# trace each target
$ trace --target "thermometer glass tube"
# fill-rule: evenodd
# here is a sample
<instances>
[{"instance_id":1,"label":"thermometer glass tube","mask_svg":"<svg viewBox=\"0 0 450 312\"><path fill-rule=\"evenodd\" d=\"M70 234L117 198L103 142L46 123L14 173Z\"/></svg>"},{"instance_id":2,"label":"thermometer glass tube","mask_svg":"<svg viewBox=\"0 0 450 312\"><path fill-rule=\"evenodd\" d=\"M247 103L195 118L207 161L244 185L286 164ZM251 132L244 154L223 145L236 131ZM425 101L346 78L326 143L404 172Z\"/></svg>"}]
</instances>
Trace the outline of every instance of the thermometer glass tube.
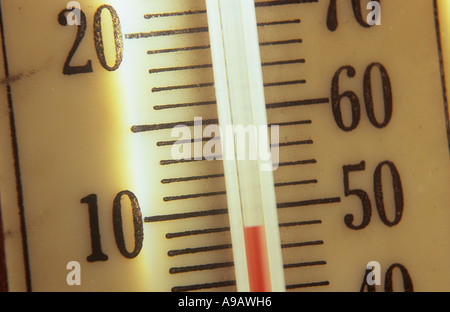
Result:
<instances>
[{"instance_id":1,"label":"thermometer glass tube","mask_svg":"<svg viewBox=\"0 0 450 312\"><path fill-rule=\"evenodd\" d=\"M274 184L271 173L273 166L270 157L264 170L261 155L261 150L269 152L269 144L266 113L255 9L253 1L212 1L207 2L209 26L219 119L219 123L237 130L248 128L253 135L246 144L236 138L240 135L233 130L231 141L235 143L232 160L227 159L229 153L226 148L222 149L224 161L231 229L234 248L235 269L245 273L243 285L247 279L249 286L244 290L258 291L285 290L281 254L281 247L278 230ZM222 142L230 142L225 136L230 133L226 130L221 132ZM237 289L243 287L237 274ZM256 125L263 126L260 131L256 137ZM235 153L240 149L246 150L243 156ZM253 160L249 159L251 155L256 155Z\"/></svg>"}]
</instances>

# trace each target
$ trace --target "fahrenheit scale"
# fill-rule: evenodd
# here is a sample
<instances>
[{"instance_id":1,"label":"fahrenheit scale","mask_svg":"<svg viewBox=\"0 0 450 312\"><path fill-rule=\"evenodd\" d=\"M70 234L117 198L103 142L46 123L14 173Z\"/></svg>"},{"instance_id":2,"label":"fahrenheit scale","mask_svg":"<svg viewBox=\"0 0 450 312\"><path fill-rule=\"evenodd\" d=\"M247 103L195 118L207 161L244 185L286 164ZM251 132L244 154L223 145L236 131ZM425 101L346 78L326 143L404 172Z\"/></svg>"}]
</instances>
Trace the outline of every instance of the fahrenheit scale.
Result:
<instances>
[{"instance_id":1,"label":"fahrenheit scale","mask_svg":"<svg viewBox=\"0 0 450 312\"><path fill-rule=\"evenodd\" d=\"M221 160L208 160L206 156L174 160L173 151L181 147L204 148L219 140L205 129L220 122L206 3L201 0L175 1L79 1L79 18L73 26L67 18L78 11L60 1L1 1L2 60L0 189L3 240L2 289L12 291L220 291L246 290L238 273L227 205L226 171ZM448 1L414 0L380 1L381 25L368 25L368 1L302 0L268 1L256 0L255 5L266 110L267 124L279 126L279 157L273 179L282 263L283 287L288 291L448 291L446 268L450 255L447 242L450 195L449 118L446 89ZM379 263L380 285L366 285L367 263ZM174 127L184 125L198 136L188 139L172 135ZM79 285L69 282L76 267L67 264L79 264Z\"/></svg>"}]
</instances>

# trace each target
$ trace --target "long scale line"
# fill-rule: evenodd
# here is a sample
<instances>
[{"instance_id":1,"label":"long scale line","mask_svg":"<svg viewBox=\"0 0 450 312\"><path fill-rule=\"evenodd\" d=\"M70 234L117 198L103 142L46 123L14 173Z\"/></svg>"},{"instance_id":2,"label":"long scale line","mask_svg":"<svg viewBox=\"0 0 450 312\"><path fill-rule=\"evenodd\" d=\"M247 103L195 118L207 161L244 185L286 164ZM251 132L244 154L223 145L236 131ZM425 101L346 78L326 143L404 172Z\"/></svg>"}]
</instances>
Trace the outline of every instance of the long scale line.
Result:
<instances>
[{"instance_id":1,"label":"long scale line","mask_svg":"<svg viewBox=\"0 0 450 312\"><path fill-rule=\"evenodd\" d=\"M234 266L234 262L223 262L221 263L215 263L200 265L193 266L179 267L174 267L169 269L169 273L172 274L186 273L190 272L199 271L212 270L217 269L226 268Z\"/></svg>"},{"instance_id":2,"label":"long scale line","mask_svg":"<svg viewBox=\"0 0 450 312\"><path fill-rule=\"evenodd\" d=\"M144 16L145 19L149 19L163 17L168 17L183 16L190 15L205 14L208 12L205 10L198 10L192 11L193 10L189 11L171 12L166 13L146 14ZM300 20L296 19L298 20L290 21L286 21L285 23L289 22L296 23L300 23ZM258 23L258 27L261 24L265 24L263 23ZM277 22L272 22L273 24Z\"/></svg>"},{"instance_id":3,"label":"long scale line","mask_svg":"<svg viewBox=\"0 0 450 312\"><path fill-rule=\"evenodd\" d=\"M290 101L274 103L267 104L266 107L268 109L280 108L289 107L320 104L327 104L330 102L329 98L319 98L315 99L303 100L294 101Z\"/></svg>"},{"instance_id":4,"label":"long scale line","mask_svg":"<svg viewBox=\"0 0 450 312\"><path fill-rule=\"evenodd\" d=\"M189 121L183 121L185 122L163 124L147 125L136 125L131 128L132 133L137 133L157 130L170 129L177 125L183 124L181 125L192 126L196 123ZM191 142L192 143L202 141L206 141L214 139L219 139L219 137L205 137L201 139L182 140L162 141L157 142L157 146L166 146L176 144L183 144ZM297 121L281 123L273 123L267 126L285 126L312 124L312 120L300 120L302 121ZM300 141L282 143L278 146L286 146L298 144L312 144L312 140L308 140L304 141ZM209 120L205 120L203 124L207 125L216 124L216 119Z\"/></svg>"},{"instance_id":5,"label":"long scale line","mask_svg":"<svg viewBox=\"0 0 450 312\"><path fill-rule=\"evenodd\" d=\"M296 101L291 101L274 103L270 103L266 104L266 108L270 109L296 106L300 106L320 104L327 104L331 101L327 98L323 98L321 99L302 100ZM157 105L152 108L155 110L159 110L177 108L197 106L208 105L217 105L216 101L207 101L203 102L183 103L177 104Z\"/></svg>"},{"instance_id":6,"label":"long scale line","mask_svg":"<svg viewBox=\"0 0 450 312\"><path fill-rule=\"evenodd\" d=\"M204 157L200 158L202 159L176 159L162 160L160 161L160 165L164 166L167 165L172 165L189 163L205 161L212 161ZM217 158L221 158L221 156L217 154Z\"/></svg>"},{"instance_id":7,"label":"long scale line","mask_svg":"<svg viewBox=\"0 0 450 312\"><path fill-rule=\"evenodd\" d=\"M232 246L231 244L223 244L223 245L203 246L204 247L189 248L174 250L169 250L167 255L171 257L176 256L188 254L193 254L198 253L215 251L220 250L230 249Z\"/></svg>"},{"instance_id":8,"label":"long scale line","mask_svg":"<svg viewBox=\"0 0 450 312\"><path fill-rule=\"evenodd\" d=\"M300 24L301 22L301 20L300 19L297 19L293 20L289 20L277 21L265 22L261 22L257 24L258 27L273 26L277 25L294 24Z\"/></svg>"},{"instance_id":9,"label":"long scale line","mask_svg":"<svg viewBox=\"0 0 450 312\"><path fill-rule=\"evenodd\" d=\"M215 179L220 178L218 179L224 178L224 174L215 174L213 175L196 176L184 177L176 178L162 179L161 182L163 184L167 184L183 182L187 182L203 180L208 179ZM279 187L296 185L309 184L316 184L319 182L315 179L310 179L312 180L305 180L295 181L283 182L275 183L275 187Z\"/></svg>"},{"instance_id":10,"label":"long scale line","mask_svg":"<svg viewBox=\"0 0 450 312\"><path fill-rule=\"evenodd\" d=\"M227 287L236 285L236 281L222 281L218 282L210 283L187 285L183 286L176 286L172 288L172 292L181 292L219 288ZM225 262L223 263L216 263L186 267L181 267L171 268L169 271L170 274L175 274L191 272L198 271L211 270L215 269L226 268L234 266L234 262ZM329 286L330 283L327 280L322 282L316 282L296 284L291 284L286 286L286 289L290 290L302 288L309 288L314 287ZM326 261L315 261L317 262L312 262L296 263L292 264L284 265L284 269L297 268L316 266L322 265L326 265Z\"/></svg>"},{"instance_id":11,"label":"long scale line","mask_svg":"<svg viewBox=\"0 0 450 312\"><path fill-rule=\"evenodd\" d=\"M305 59L292 59L294 60L289 60L269 62L264 62L260 65L264 66L262 67L269 66L285 65L290 64L303 64L305 63Z\"/></svg>"},{"instance_id":12,"label":"long scale line","mask_svg":"<svg viewBox=\"0 0 450 312\"><path fill-rule=\"evenodd\" d=\"M200 125L200 123L196 122L192 120L193 121L182 121L170 123L165 123L149 125L138 125L132 126L131 131L134 133L144 132L151 131L167 129L171 129L178 125L193 126ZM202 120L201 124L203 125L207 125L218 124L218 119L205 119L207 120Z\"/></svg>"},{"instance_id":13,"label":"long scale line","mask_svg":"<svg viewBox=\"0 0 450 312\"><path fill-rule=\"evenodd\" d=\"M201 50L207 50L211 48L211 46L209 45L199 45L197 46L183 47L173 48L154 50L148 50L147 53L148 55L161 54L170 53L185 52ZM265 46L286 45L291 44L299 44L303 43L303 39L291 39L289 40L282 40L278 41L262 42L261 41L260 46L264 47Z\"/></svg>"},{"instance_id":14,"label":"long scale line","mask_svg":"<svg viewBox=\"0 0 450 312\"><path fill-rule=\"evenodd\" d=\"M220 228L216 228L196 230L193 230L181 232L168 233L164 236L168 239L171 239L190 236L203 235L213 234L230 231L230 227L224 227ZM280 228L289 227L316 225L322 224L322 220L312 220L308 221L303 221L284 223L280 223L279 226Z\"/></svg>"},{"instance_id":15,"label":"long scale line","mask_svg":"<svg viewBox=\"0 0 450 312\"><path fill-rule=\"evenodd\" d=\"M291 39L289 40L272 41L270 42L262 42L261 41L260 46L267 46L280 45L295 44L299 44L303 43L303 40L301 39Z\"/></svg>"},{"instance_id":16,"label":"long scale line","mask_svg":"<svg viewBox=\"0 0 450 312\"><path fill-rule=\"evenodd\" d=\"M191 285L181 286L176 286L172 288L172 292L185 292L189 291L202 290L216 288L221 288L226 287L233 286L237 285L235 281L224 281L220 282L210 283Z\"/></svg>"},{"instance_id":17,"label":"long scale line","mask_svg":"<svg viewBox=\"0 0 450 312\"><path fill-rule=\"evenodd\" d=\"M144 16L145 19L150 19L154 18L167 17L181 16L201 14L205 14L208 12L205 10L188 10L190 11L170 12L166 13L146 14ZM286 0L282 1L270 1L256 2L255 5L258 9L259 7L274 6L292 4L312 3L316 3L319 1L317 0Z\"/></svg>"},{"instance_id":18,"label":"long scale line","mask_svg":"<svg viewBox=\"0 0 450 312\"><path fill-rule=\"evenodd\" d=\"M267 1L255 2L255 4L256 8L263 7L267 7L283 5L297 4L312 3L318 3L318 0L282 0L278 1Z\"/></svg>"},{"instance_id":19,"label":"long scale line","mask_svg":"<svg viewBox=\"0 0 450 312\"><path fill-rule=\"evenodd\" d=\"M148 19L159 17L165 17L184 16L189 15L204 14L208 11L205 10L200 10L196 11L192 11L176 12L165 13L149 14L145 14L143 18ZM300 19L295 19L297 20L287 21L268 22L266 23L258 23L258 26L277 25L281 24L300 23Z\"/></svg>"},{"instance_id":20,"label":"long scale line","mask_svg":"<svg viewBox=\"0 0 450 312\"><path fill-rule=\"evenodd\" d=\"M168 91L182 90L189 89L202 88L213 87L215 83L211 82L206 82L208 83L191 84L187 85L177 85L161 87L155 87L151 89L151 92L154 93ZM306 79L301 79L303 80L282 81L269 83L265 83L264 86L265 88L279 86L283 86L301 84L306 84Z\"/></svg>"},{"instance_id":21,"label":"long scale line","mask_svg":"<svg viewBox=\"0 0 450 312\"><path fill-rule=\"evenodd\" d=\"M183 213L175 214L146 217L144 218L144 222L147 223L159 222L168 221L188 219L188 218L203 217L221 215L227 214L228 210L226 209L213 209L204 211ZM323 199L307 200L299 202L293 202L283 203L277 204L278 208L285 208L299 206L305 206L323 204L340 202L340 198L334 198ZM313 222L322 222L318 220Z\"/></svg>"},{"instance_id":22,"label":"long scale line","mask_svg":"<svg viewBox=\"0 0 450 312\"><path fill-rule=\"evenodd\" d=\"M163 201L167 202L179 200L193 199L200 198L216 196L226 195L226 191L217 191L219 192L215 192L201 193L191 194L176 196L171 196L163 197Z\"/></svg>"},{"instance_id":23,"label":"long scale line","mask_svg":"<svg viewBox=\"0 0 450 312\"><path fill-rule=\"evenodd\" d=\"M298 120L300 121L295 121L279 123L272 123L268 124L269 128L271 126L280 126L278 127L287 126L292 126L303 125L307 125L312 124L312 120Z\"/></svg>"},{"instance_id":24,"label":"long scale line","mask_svg":"<svg viewBox=\"0 0 450 312\"><path fill-rule=\"evenodd\" d=\"M175 145L192 143L199 142L213 141L220 140L220 137L216 137L218 136L214 137L207 137L183 140L161 141L160 141L155 144L159 147L170 146Z\"/></svg>"},{"instance_id":25,"label":"long scale line","mask_svg":"<svg viewBox=\"0 0 450 312\"><path fill-rule=\"evenodd\" d=\"M206 14L207 11L205 10L193 10L195 11L190 10L188 11L172 12L166 13L146 14L144 16L145 19L149 19L163 17L183 16L187 15Z\"/></svg>"},{"instance_id":26,"label":"long scale line","mask_svg":"<svg viewBox=\"0 0 450 312\"><path fill-rule=\"evenodd\" d=\"M277 82L267 83L264 84L264 87L283 86L287 85L304 84L306 83L306 80L302 79L303 80L284 81Z\"/></svg>"},{"instance_id":27,"label":"long scale line","mask_svg":"<svg viewBox=\"0 0 450 312\"><path fill-rule=\"evenodd\" d=\"M126 34L125 37L127 39L138 39L145 38L158 37L175 35L192 34L200 33L204 33L208 32L208 27L197 27L193 28L177 29L169 30L155 31Z\"/></svg>"},{"instance_id":28,"label":"long scale line","mask_svg":"<svg viewBox=\"0 0 450 312\"><path fill-rule=\"evenodd\" d=\"M178 71L191 70L204 69L208 69L212 68L212 64L202 64L200 65L178 66L174 67L170 67L158 68L150 69L149 72L151 74L169 72ZM263 67L272 66L299 64L303 64L305 63L305 59L294 59L292 60L286 60L270 62L265 62L261 64Z\"/></svg>"},{"instance_id":29,"label":"long scale line","mask_svg":"<svg viewBox=\"0 0 450 312\"><path fill-rule=\"evenodd\" d=\"M152 108L155 110L160 110L171 109L182 108L200 106L215 105L217 104L216 101L203 101L201 102L182 103L176 104L156 105Z\"/></svg>"},{"instance_id":30,"label":"long scale line","mask_svg":"<svg viewBox=\"0 0 450 312\"><path fill-rule=\"evenodd\" d=\"M168 30L164 30L145 32L141 32L135 33L125 34L125 39L133 39L152 38L168 36L179 35L194 34L201 33L205 33L209 31L209 27L193 27L195 28L174 29ZM277 21L261 23L258 23L258 27L273 26L289 24L296 24L300 23L300 20L292 20L288 21Z\"/></svg>"},{"instance_id":31,"label":"long scale line","mask_svg":"<svg viewBox=\"0 0 450 312\"><path fill-rule=\"evenodd\" d=\"M292 243L282 244L281 247L282 249L293 248L302 247L317 246L324 245L324 241L320 240L318 241L314 241L302 242Z\"/></svg>"},{"instance_id":32,"label":"long scale line","mask_svg":"<svg viewBox=\"0 0 450 312\"><path fill-rule=\"evenodd\" d=\"M185 144L191 144L197 142L215 141L220 140L220 137L216 136L214 137L207 137L192 139L181 140L161 141L160 141L155 144L159 147L178 145ZM300 141L296 141L284 142L275 144L275 143L270 145L270 147L285 147L303 145L309 145L313 144L313 140L304 140Z\"/></svg>"},{"instance_id":33,"label":"long scale line","mask_svg":"<svg viewBox=\"0 0 450 312\"><path fill-rule=\"evenodd\" d=\"M166 124L146 125L140 125L134 126L131 128L132 132L136 133L150 131L160 130L171 129L170 126L173 125L177 125L181 124L189 126L192 126L192 123L188 121L183 121L185 122L173 123ZM288 126L303 125L312 124L312 120L298 120L300 121L295 121L279 123L272 123L268 124L269 128L271 126L277 126L281 127L284 126ZM208 124L217 124L212 122L216 120L217 119L210 119L212 120L207 120ZM162 141L160 142L164 142L166 141Z\"/></svg>"},{"instance_id":34,"label":"long scale line","mask_svg":"<svg viewBox=\"0 0 450 312\"><path fill-rule=\"evenodd\" d=\"M318 181L314 179L312 180L294 181L289 182L275 183L275 187L281 187L288 186L301 185L314 184L318 183Z\"/></svg>"},{"instance_id":35,"label":"long scale line","mask_svg":"<svg viewBox=\"0 0 450 312\"><path fill-rule=\"evenodd\" d=\"M287 227L305 226L310 225L315 225L322 224L322 221L320 220L312 220L310 221L301 221L297 222L281 223L279 224L280 228Z\"/></svg>"},{"instance_id":36,"label":"long scale line","mask_svg":"<svg viewBox=\"0 0 450 312\"><path fill-rule=\"evenodd\" d=\"M317 163L317 160L313 159L309 159L309 160L289 161L291 162L282 162L278 164L279 167L292 166L304 165L315 164Z\"/></svg>"},{"instance_id":37,"label":"long scale line","mask_svg":"<svg viewBox=\"0 0 450 312\"><path fill-rule=\"evenodd\" d=\"M226 195L226 191L219 191L215 192L201 193L190 194L175 196L171 196L163 197L163 200L166 202L178 200L182 200L200 198L215 196ZM296 181L281 183L275 183L275 187L289 186L305 184L312 184L317 183L317 180L308 180L304 181ZM330 203L334 202L333 199L328 200L324 199L322 200L315 200L307 202L296 203L295 204L300 205L307 205L318 204ZM281 203L280 205L294 204L295 203Z\"/></svg>"},{"instance_id":38,"label":"long scale line","mask_svg":"<svg viewBox=\"0 0 450 312\"><path fill-rule=\"evenodd\" d=\"M288 285L287 284L286 289L289 290L304 288L308 288L315 287L328 286L330 285L329 281L324 281L322 282L318 282L308 283L296 284Z\"/></svg>"},{"instance_id":39,"label":"long scale line","mask_svg":"<svg viewBox=\"0 0 450 312\"><path fill-rule=\"evenodd\" d=\"M213 175L193 176L188 177L172 178L166 179L162 179L161 182L163 184L167 184L181 182L193 181L218 178L223 178L224 176L224 174L215 174Z\"/></svg>"},{"instance_id":40,"label":"long scale line","mask_svg":"<svg viewBox=\"0 0 450 312\"><path fill-rule=\"evenodd\" d=\"M230 227L224 227L220 228L216 228L199 230L195 230L180 232L172 233L168 233L164 236L168 239L169 239L192 236L200 235L213 234L230 231Z\"/></svg>"},{"instance_id":41,"label":"long scale line","mask_svg":"<svg viewBox=\"0 0 450 312\"><path fill-rule=\"evenodd\" d=\"M177 48L164 49L156 50L150 50L146 53L150 55L155 54L174 53L179 52L194 51L199 50L210 49L210 45L202 45L198 46L185 47Z\"/></svg>"},{"instance_id":42,"label":"long scale line","mask_svg":"<svg viewBox=\"0 0 450 312\"><path fill-rule=\"evenodd\" d=\"M233 246L230 244L224 244L222 245L203 246L201 247L189 248L173 250L168 250L168 256L172 257L182 255L189 254L193 254L207 252L229 249ZM324 241L320 240L316 241L301 242L282 244L280 247L284 249L289 248L307 247L312 246L319 246L324 244Z\"/></svg>"},{"instance_id":43,"label":"long scale line","mask_svg":"<svg viewBox=\"0 0 450 312\"><path fill-rule=\"evenodd\" d=\"M342 200L338 197L331 197L333 198L329 198L317 199L300 201L292 202L278 203L276 207L280 209L284 208L288 208L299 207L316 205L331 204L338 203Z\"/></svg>"},{"instance_id":44,"label":"long scale line","mask_svg":"<svg viewBox=\"0 0 450 312\"><path fill-rule=\"evenodd\" d=\"M219 263L213 263L200 265L181 267L173 267L169 269L169 274L176 274L193 272L198 271L212 270L233 267L235 262L221 262ZM326 261L314 261L312 262L307 262L295 263L287 264L283 265L284 269L302 268L326 265Z\"/></svg>"},{"instance_id":45,"label":"long scale line","mask_svg":"<svg viewBox=\"0 0 450 312\"><path fill-rule=\"evenodd\" d=\"M162 87L155 87L151 89L151 92L154 93L168 91L182 90L189 89L202 88L213 87L214 85L214 83L213 82L209 82L207 83L192 84L186 85L178 85Z\"/></svg>"},{"instance_id":46,"label":"long scale line","mask_svg":"<svg viewBox=\"0 0 450 312\"><path fill-rule=\"evenodd\" d=\"M144 17L146 19L158 18L163 17L186 16L187 15L206 14L208 12L205 10L189 10L187 11L171 12L165 13L145 14ZM317 0L302 0L304 1L295 0L293 1L287 0L283 1L272 1L256 2L255 5L257 7L271 6L280 5L291 4L312 3L319 1Z\"/></svg>"},{"instance_id":47,"label":"long scale line","mask_svg":"<svg viewBox=\"0 0 450 312\"><path fill-rule=\"evenodd\" d=\"M270 144L270 147L287 147L291 146L306 145L312 145L313 143L313 141L311 140L303 140L301 141L297 141L287 142L275 144Z\"/></svg>"},{"instance_id":48,"label":"long scale line","mask_svg":"<svg viewBox=\"0 0 450 312\"><path fill-rule=\"evenodd\" d=\"M203 64L201 65L196 65L184 66L172 67L160 68L150 69L149 72L150 74L167 72L178 71L188 70L203 69L208 69L212 68L212 64Z\"/></svg>"},{"instance_id":49,"label":"long scale line","mask_svg":"<svg viewBox=\"0 0 450 312\"><path fill-rule=\"evenodd\" d=\"M291 101L274 103L270 103L266 104L266 109L271 109L289 107L300 106L320 104L329 104L329 98L324 98L322 99L301 100L295 101ZM191 107L195 106L212 105L218 104L214 101L203 101L205 102L182 103L178 104L158 105L154 106L154 110L158 110L178 108Z\"/></svg>"},{"instance_id":50,"label":"long scale line","mask_svg":"<svg viewBox=\"0 0 450 312\"><path fill-rule=\"evenodd\" d=\"M286 289L291 289L308 288L314 287L329 286L330 284L330 282L326 281L322 281L324 282L308 283L298 284L286 285Z\"/></svg>"},{"instance_id":51,"label":"long scale line","mask_svg":"<svg viewBox=\"0 0 450 312\"><path fill-rule=\"evenodd\" d=\"M328 263L325 261L315 261L311 262L306 262L296 263L286 264L284 265L284 269L301 268L307 267L318 266L326 265Z\"/></svg>"},{"instance_id":52,"label":"long scale line","mask_svg":"<svg viewBox=\"0 0 450 312\"><path fill-rule=\"evenodd\" d=\"M192 218L205 217L216 216L221 215L225 215L228 213L228 209L213 209L211 210L192 212L182 213L166 215L162 215L149 217L145 217L144 220L145 223L163 222L168 221L183 220Z\"/></svg>"},{"instance_id":53,"label":"long scale line","mask_svg":"<svg viewBox=\"0 0 450 312\"><path fill-rule=\"evenodd\" d=\"M329 98L322 98L320 99L314 99L302 100L282 102L274 103L270 103L266 104L266 108L270 109L275 108L279 108L295 106L299 106L319 104L329 104ZM155 110L171 109L197 106L210 105L217 105L216 101L202 101L198 102L186 103L172 104L160 105L156 105L152 108Z\"/></svg>"}]
</instances>

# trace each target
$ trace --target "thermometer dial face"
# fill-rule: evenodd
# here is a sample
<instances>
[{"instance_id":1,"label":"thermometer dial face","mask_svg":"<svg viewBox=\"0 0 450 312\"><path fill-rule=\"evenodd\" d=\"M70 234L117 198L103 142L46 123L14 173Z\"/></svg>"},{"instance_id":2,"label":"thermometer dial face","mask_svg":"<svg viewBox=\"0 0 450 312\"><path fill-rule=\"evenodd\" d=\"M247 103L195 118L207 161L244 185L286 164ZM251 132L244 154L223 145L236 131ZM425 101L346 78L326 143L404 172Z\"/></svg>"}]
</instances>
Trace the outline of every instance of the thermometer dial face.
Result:
<instances>
[{"instance_id":1,"label":"thermometer dial face","mask_svg":"<svg viewBox=\"0 0 450 312\"><path fill-rule=\"evenodd\" d=\"M4 261L0 263L4 291L235 291L237 287L228 211L223 161L207 159L220 148L220 136L206 130L219 122L205 1L193 0L74 1L69 4L59 1L1 0L2 70L0 74L0 195ZM277 169L273 172L286 290L291 291L449 291L445 270L450 254L447 244L450 195L449 119L446 80L448 6L446 1L401 0L395 1L259 0L255 2L268 125L279 125Z\"/></svg>"}]
</instances>

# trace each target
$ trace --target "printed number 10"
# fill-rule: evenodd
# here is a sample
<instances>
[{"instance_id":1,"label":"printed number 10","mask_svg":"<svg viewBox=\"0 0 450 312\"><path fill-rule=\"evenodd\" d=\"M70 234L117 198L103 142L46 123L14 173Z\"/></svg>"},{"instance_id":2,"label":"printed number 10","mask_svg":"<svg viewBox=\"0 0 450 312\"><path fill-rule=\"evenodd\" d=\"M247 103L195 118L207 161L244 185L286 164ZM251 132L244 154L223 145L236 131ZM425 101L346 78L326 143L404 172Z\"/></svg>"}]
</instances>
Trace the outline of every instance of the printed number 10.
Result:
<instances>
[{"instance_id":1,"label":"printed number 10","mask_svg":"<svg viewBox=\"0 0 450 312\"><path fill-rule=\"evenodd\" d=\"M116 244L121 254L125 257L129 259L137 257L141 250L143 245L143 223L141 211L137 198L131 191L122 191L116 195L113 204L113 227ZM89 218L92 253L87 257L87 261L89 262L108 261L108 256L103 253L101 245L98 209L97 196L96 194L91 194L81 199L81 203L88 204L89 210ZM126 246L123 230L122 211L121 201L123 196L127 196L131 204L133 218L134 236L134 248L130 253Z\"/></svg>"}]
</instances>

